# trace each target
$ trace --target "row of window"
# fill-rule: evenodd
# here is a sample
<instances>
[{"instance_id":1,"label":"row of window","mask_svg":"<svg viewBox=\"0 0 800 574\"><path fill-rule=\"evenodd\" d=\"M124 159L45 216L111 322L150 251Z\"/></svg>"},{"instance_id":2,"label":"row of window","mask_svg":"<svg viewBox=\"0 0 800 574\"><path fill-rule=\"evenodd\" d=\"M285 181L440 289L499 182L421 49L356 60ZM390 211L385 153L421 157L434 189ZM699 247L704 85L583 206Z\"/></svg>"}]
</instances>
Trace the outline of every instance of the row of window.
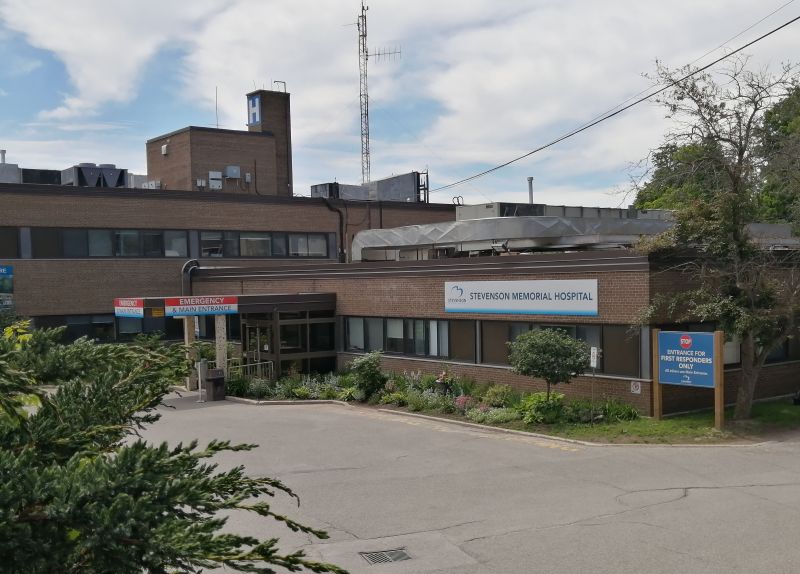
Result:
<instances>
[{"instance_id":1,"label":"row of window","mask_svg":"<svg viewBox=\"0 0 800 574\"><path fill-rule=\"evenodd\" d=\"M328 257L328 235L323 233L246 232L234 231L201 231L200 236L201 257Z\"/></svg>"},{"instance_id":2,"label":"row of window","mask_svg":"<svg viewBox=\"0 0 800 574\"><path fill-rule=\"evenodd\" d=\"M188 232L184 230L81 229L31 228L32 254L34 258L62 258L109 257L188 257Z\"/></svg>"},{"instance_id":3,"label":"row of window","mask_svg":"<svg viewBox=\"0 0 800 574\"><path fill-rule=\"evenodd\" d=\"M640 337L638 332L632 332L627 325L542 325L518 322L480 321L480 342L478 338L478 322L467 320L433 320L361 317L348 317L345 322L345 350L359 352L376 351L494 365L508 365L508 343L524 332L532 329L545 328L562 329L574 337L602 349L603 353L597 371L605 374L636 377L640 377Z\"/></svg>"},{"instance_id":4,"label":"row of window","mask_svg":"<svg viewBox=\"0 0 800 574\"><path fill-rule=\"evenodd\" d=\"M30 228L32 258L138 257L176 257L185 258L189 256L189 232L185 230L98 229L49 228ZM249 232L239 231L199 231L200 257L304 257L327 258L329 252L328 235L323 233ZM0 259L11 259L20 257L19 232L17 228L0 228Z\"/></svg>"}]
</instances>

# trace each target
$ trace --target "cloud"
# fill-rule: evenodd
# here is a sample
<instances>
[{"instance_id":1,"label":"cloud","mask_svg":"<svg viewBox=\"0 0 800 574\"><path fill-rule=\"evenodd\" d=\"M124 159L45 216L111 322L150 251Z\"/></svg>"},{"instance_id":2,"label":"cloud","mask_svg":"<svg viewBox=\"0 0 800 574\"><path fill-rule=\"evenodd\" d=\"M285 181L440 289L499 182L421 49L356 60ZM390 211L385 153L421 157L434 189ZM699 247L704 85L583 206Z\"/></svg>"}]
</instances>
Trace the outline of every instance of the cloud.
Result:
<instances>
[{"instance_id":1,"label":"cloud","mask_svg":"<svg viewBox=\"0 0 800 574\"><path fill-rule=\"evenodd\" d=\"M102 0L75 0L68 2L55 2L44 0L1 0L0 5L0 18L8 28L21 34L31 46L52 52L66 67L75 93L65 96L61 106L41 112L40 118L61 120L92 115L102 105L111 102L123 103L135 98L144 67L160 48L171 42L182 42L199 21L207 18L222 5L223 1L203 0L186 3L139 0L135 2L117 2L112 5Z\"/></svg>"},{"instance_id":2,"label":"cloud","mask_svg":"<svg viewBox=\"0 0 800 574\"><path fill-rule=\"evenodd\" d=\"M369 10L369 47L402 46L402 59L386 62L369 61L373 177L428 167L437 186L454 181L526 153L595 118L599 114L650 85L640 74L652 70L656 57L675 67L691 61L757 21L772 9L746 0L676 0L666 3L620 0L592 3L579 0L534 0L500 3L489 0L460 1L382 0ZM214 86L218 86L220 125L244 129L246 92L284 80L291 95L296 191L306 194L308 185L325 181L360 181L360 140L357 32L353 25L358 13L358 3L309 0L203 0L192 2L145 0L112 4L101 0L0 0L0 20L36 47L52 52L65 66L73 88L58 107L42 112L42 120L70 120L100 128L108 122L90 119L108 103L127 103L137 96L145 69L168 48L183 92L177 96L204 113L215 110ZM540 197L560 203L617 204L605 193L625 184L629 164L645 157L669 126L657 106L641 105L581 134L486 177L442 193L446 202L454 193L480 201L506 197L526 198L525 176L535 176ZM800 48L797 34L788 29L753 47L754 65L779 61ZM788 7L733 42L734 47L793 17L799 8ZM96 23L88 14L103 14Z\"/></svg>"},{"instance_id":3,"label":"cloud","mask_svg":"<svg viewBox=\"0 0 800 574\"><path fill-rule=\"evenodd\" d=\"M4 97L9 95L7 91L2 88L0 88L0 97Z\"/></svg>"}]
</instances>

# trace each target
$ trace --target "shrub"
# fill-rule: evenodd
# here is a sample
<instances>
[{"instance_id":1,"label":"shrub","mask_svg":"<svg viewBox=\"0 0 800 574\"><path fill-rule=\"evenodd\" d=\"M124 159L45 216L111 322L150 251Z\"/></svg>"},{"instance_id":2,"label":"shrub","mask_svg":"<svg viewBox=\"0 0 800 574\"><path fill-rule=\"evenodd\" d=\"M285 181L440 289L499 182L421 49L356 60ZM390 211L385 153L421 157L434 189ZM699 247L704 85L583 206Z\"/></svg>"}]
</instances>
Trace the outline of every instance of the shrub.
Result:
<instances>
[{"instance_id":1,"label":"shrub","mask_svg":"<svg viewBox=\"0 0 800 574\"><path fill-rule=\"evenodd\" d=\"M450 385L452 392L455 396L465 395L466 396L474 396L475 391L478 386L477 382L473 379L467 377L458 376L450 378Z\"/></svg>"},{"instance_id":2,"label":"shrub","mask_svg":"<svg viewBox=\"0 0 800 574\"><path fill-rule=\"evenodd\" d=\"M483 402L493 407L509 407L513 404L516 392L508 385L493 385L486 390L483 396Z\"/></svg>"},{"instance_id":3,"label":"shrub","mask_svg":"<svg viewBox=\"0 0 800 574\"><path fill-rule=\"evenodd\" d=\"M500 424L509 422L515 420L521 419L520 413L515 409L511 408L493 408L486 410L482 410L479 408L474 408L467 411L466 415L468 419L474 422L484 424Z\"/></svg>"},{"instance_id":4,"label":"shrub","mask_svg":"<svg viewBox=\"0 0 800 574\"><path fill-rule=\"evenodd\" d=\"M604 420L608 422L628 421L637 420L640 416L639 412L633 406L621 402L615 399L606 399L601 406L602 415Z\"/></svg>"},{"instance_id":5,"label":"shrub","mask_svg":"<svg viewBox=\"0 0 800 574\"><path fill-rule=\"evenodd\" d=\"M291 390L291 395L295 398L301 400L307 400L312 398L312 389L307 386L299 386Z\"/></svg>"},{"instance_id":6,"label":"shrub","mask_svg":"<svg viewBox=\"0 0 800 574\"><path fill-rule=\"evenodd\" d=\"M273 390L268 380L264 379L254 379L249 382L249 387L247 393L250 396L258 400L262 400L273 394Z\"/></svg>"},{"instance_id":7,"label":"shrub","mask_svg":"<svg viewBox=\"0 0 800 574\"><path fill-rule=\"evenodd\" d=\"M559 393L551 393L549 397L544 393L539 392L524 396L521 401L518 408L523 420L527 424L552 424L564 421L564 405L563 401L564 395Z\"/></svg>"},{"instance_id":8,"label":"shrub","mask_svg":"<svg viewBox=\"0 0 800 574\"><path fill-rule=\"evenodd\" d=\"M323 400L333 400L337 398L339 393L341 390L336 386L329 384L321 384L318 389L317 398Z\"/></svg>"},{"instance_id":9,"label":"shrub","mask_svg":"<svg viewBox=\"0 0 800 574\"><path fill-rule=\"evenodd\" d=\"M345 387L340 390L336 398L341 401L361 401L365 400L365 396L362 390L355 386L348 386L350 387Z\"/></svg>"},{"instance_id":10,"label":"shrub","mask_svg":"<svg viewBox=\"0 0 800 574\"><path fill-rule=\"evenodd\" d=\"M303 385L303 380L297 377L287 377L289 378L284 378L276 382L274 389L273 396L278 399L290 399L294 398L293 390Z\"/></svg>"},{"instance_id":11,"label":"shrub","mask_svg":"<svg viewBox=\"0 0 800 574\"><path fill-rule=\"evenodd\" d=\"M584 342L573 338L562 329L540 329L523 333L514 341L509 343L509 361L515 373L544 379L547 385L547 397L550 395L551 385L569 383L571 379L588 369L590 357L590 347Z\"/></svg>"},{"instance_id":12,"label":"shrub","mask_svg":"<svg viewBox=\"0 0 800 574\"><path fill-rule=\"evenodd\" d=\"M415 411L444 410L451 413L455 408L449 399L431 389L422 392L414 390L407 392L406 397L409 410ZM448 403L450 406L451 411L447 411Z\"/></svg>"},{"instance_id":13,"label":"shrub","mask_svg":"<svg viewBox=\"0 0 800 574\"><path fill-rule=\"evenodd\" d=\"M394 392L385 394L381 397L380 402L382 404L391 404L399 406L404 406L407 404L407 400L406 393L399 391Z\"/></svg>"},{"instance_id":14,"label":"shrub","mask_svg":"<svg viewBox=\"0 0 800 574\"><path fill-rule=\"evenodd\" d=\"M454 403L455 409L463 413L464 412L472 408L475 404L475 400L471 396L467 395L460 395L455 398Z\"/></svg>"},{"instance_id":15,"label":"shrub","mask_svg":"<svg viewBox=\"0 0 800 574\"><path fill-rule=\"evenodd\" d=\"M593 405L591 401L584 399L576 399L568 403L565 407L564 411L565 421L573 423L588 423L599 420L603 417L599 405Z\"/></svg>"},{"instance_id":16,"label":"shrub","mask_svg":"<svg viewBox=\"0 0 800 574\"><path fill-rule=\"evenodd\" d=\"M358 357L351 362L349 366L355 377L355 383L358 388L363 391L367 399L377 392L384 386L386 378L382 372L380 363L381 354L378 350Z\"/></svg>"},{"instance_id":17,"label":"shrub","mask_svg":"<svg viewBox=\"0 0 800 574\"><path fill-rule=\"evenodd\" d=\"M225 383L226 394L231 396L242 397L246 396L250 387L249 383L246 379L240 378L233 378Z\"/></svg>"}]
</instances>

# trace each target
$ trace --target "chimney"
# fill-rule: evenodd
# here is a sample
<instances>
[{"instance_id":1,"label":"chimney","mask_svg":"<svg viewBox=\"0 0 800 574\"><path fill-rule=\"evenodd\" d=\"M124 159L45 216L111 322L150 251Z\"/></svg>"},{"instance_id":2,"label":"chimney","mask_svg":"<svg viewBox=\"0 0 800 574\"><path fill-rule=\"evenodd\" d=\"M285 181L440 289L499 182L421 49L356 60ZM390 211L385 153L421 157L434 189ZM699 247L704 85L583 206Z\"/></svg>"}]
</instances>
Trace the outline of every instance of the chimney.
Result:
<instances>
[{"instance_id":1,"label":"chimney","mask_svg":"<svg viewBox=\"0 0 800 574\"><path fill-rule=\"evenodd\" d=\"M527 176L528 186L529 200L529 204L533 204L533 180L534 178L529 176L528 178Z\"/></svg>"}]
</instances>

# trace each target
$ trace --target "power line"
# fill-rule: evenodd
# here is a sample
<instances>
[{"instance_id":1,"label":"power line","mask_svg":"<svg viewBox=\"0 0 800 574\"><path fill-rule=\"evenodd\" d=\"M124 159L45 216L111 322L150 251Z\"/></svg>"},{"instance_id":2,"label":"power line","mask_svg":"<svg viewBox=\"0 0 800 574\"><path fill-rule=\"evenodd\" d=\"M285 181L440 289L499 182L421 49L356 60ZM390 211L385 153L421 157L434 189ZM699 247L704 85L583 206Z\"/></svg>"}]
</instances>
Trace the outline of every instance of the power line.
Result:
<instances>
[{"instance_id":1,"label":"power line","mask_svg":"<svg viewBox=\"0 0 800 574\"><path fill-rule=\"evenodd\" d=\"M753 45L771 35L799 20L800 16L796 17L704 66L701 67L647 95L634 101L629 104L569 132L549 142L522 155L501 164L468 177L432 190L430 194L451 188L476 179L501 169L561 142L593 127L661 93L695 75L713 66L735 54Z\"/></svg>"}]
</instances>

